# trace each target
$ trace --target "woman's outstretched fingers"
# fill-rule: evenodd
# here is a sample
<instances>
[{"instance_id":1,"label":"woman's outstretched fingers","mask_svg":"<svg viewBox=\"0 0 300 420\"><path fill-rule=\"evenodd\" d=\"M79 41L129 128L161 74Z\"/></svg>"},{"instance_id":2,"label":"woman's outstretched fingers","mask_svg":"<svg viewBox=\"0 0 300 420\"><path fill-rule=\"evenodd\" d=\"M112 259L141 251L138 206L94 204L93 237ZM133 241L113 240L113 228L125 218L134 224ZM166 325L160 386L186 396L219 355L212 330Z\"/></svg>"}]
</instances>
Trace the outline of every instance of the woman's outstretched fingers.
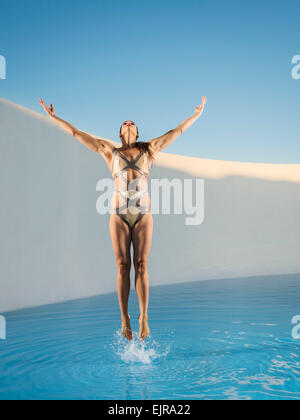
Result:
<instances>
[{"instance_id":1,"label":"woman's outstretched fingers","mask_svg":"<svg viewBox=\"0 0 300 420\"><path fill-rule=\"evenodd\" d=\"M46 105L43 99L41 97L39 102L44 109L47 114L53 116L55 115L55 111L53 105L54 104L50 104L50 107L46 106Z\"/></svg>"},{"instance_id":2,"label":"woman's outstretched fingers","mask_svg":"<svg viewBox=\"0 0 300 420\"><path fill-rule=\"evenodd\" d=\"M46 112L47 112L47 108L45 104L45 103L41 97L39 102Z\"/></svg>"},{"instance_id":3,"label":"woman's outstretched fingers","mask_svg":"<svg viewBox=\"0 0 300 420\"><path fill-rule=\"evenodd\" d=\"M200 115L203 111L205 103L206 105L207 100L206 96L203 96L202 99L202 103L198 106L196 106L195 111L198 115L198 112Z\"/></svg>"}]
</instances>

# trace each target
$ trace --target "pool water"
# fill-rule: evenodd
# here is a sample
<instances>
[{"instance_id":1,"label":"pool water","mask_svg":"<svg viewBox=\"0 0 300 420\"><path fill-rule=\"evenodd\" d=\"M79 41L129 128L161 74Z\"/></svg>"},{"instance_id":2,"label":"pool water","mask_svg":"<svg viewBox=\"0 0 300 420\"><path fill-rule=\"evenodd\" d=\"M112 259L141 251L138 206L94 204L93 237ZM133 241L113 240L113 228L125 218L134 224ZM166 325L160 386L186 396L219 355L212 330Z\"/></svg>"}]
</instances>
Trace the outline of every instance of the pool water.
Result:
<instances>
[{"instance_id":1,"label":"pool water","mask_svg":"<svg viewBox=\"0 0 300 420\"><path fill-rule=\"evenodd\" d=\"M0 399L118 399L125 400L172 399L300 399L300 341L292 337L292 318L300 313L300 275L291 275L193 282L150 288L149 323L152 335L142 343L138 340L138 303L135 290L131 290L129 305L135 339L129 343L120 333L120 316L117 293L3 314L7 321L7 340L0 342Z\"/></svg>"}]
</instances>

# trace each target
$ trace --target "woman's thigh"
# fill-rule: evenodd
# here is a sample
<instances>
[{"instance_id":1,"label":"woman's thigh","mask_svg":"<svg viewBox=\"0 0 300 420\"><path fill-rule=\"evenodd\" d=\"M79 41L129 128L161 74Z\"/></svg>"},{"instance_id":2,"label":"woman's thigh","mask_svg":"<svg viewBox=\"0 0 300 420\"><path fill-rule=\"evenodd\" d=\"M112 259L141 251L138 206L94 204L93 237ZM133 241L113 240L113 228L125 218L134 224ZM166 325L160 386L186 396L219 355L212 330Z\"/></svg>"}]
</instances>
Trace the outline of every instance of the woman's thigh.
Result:
<instances>
[{"instance_id":1,"label":"woman's thigh","mask_svg":"<svg viewBox=\"0 0 300 420\"><path fill-rule=\"evenodd\" d=\"M115 214L111 214L110 219L110 232L112 243L117 264L131 264L130 246L131 248L131 232L130 228L119 216Z\"/></svg>"},{"instance_id":2,"label":"woman's thigh","mask_svg":"<svg viewBox=\"0 0 300 420\"><path fill-rule=\"evenodd\" d=\"M151 212L144 215L141 219L132 229L132 238L134 253L134 263L136 268L139 261L147 261L150 253L152 240L153 228L153 217Z\"/></svg>"}]
</instances>

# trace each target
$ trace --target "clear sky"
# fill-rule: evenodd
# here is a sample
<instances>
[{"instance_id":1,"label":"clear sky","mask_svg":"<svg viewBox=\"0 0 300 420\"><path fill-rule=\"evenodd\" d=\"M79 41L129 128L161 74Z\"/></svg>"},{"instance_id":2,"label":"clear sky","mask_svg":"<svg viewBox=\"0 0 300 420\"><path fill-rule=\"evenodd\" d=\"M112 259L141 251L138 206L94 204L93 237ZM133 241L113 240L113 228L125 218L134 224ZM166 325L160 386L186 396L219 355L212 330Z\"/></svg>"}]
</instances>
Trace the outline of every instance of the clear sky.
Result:
<instances>
[{"instance_id":1,"label":"clear sky","mask_svg":"<svg viewBox=\"0 0 300 420\"><path fill-rule=\"evenodd\" d=\"M139 126L140 140L145 141L163 134L193 114L203 95L207 96L208 102L203 116L168 148L166 152L211 159L271 163L300 163L300 81L292 78L292 57L300 54L300 33L299 28L300 0L254 0L250 1L232 0L155 0L149 1L125 0L11 0L1 2L0 54L6 58L7 68L6 80L0 80L0 96L42 113L38 100L41 95L47 103L53 102L57 115L83 130L117 141L119 129L124 120L131 119Z\"/></svg>"}]
</instances>

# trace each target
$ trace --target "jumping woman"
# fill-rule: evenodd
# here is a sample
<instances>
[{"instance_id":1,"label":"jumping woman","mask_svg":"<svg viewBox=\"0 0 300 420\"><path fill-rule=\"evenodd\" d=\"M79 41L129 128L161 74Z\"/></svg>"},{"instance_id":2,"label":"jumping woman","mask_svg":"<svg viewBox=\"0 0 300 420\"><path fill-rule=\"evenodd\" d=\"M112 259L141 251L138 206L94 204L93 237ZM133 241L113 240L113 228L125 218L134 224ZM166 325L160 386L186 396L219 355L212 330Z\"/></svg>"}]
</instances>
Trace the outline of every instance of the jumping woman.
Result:
<instances>
[{"instance_id":1,"label":"jumping woman","mask_svg":"<svg viewBox=\"0 0 300 420\"><path fill-rule=\"evenodd\" d=\"M128 312L128 304L130 288L131 254L131 241L134 249L133 261L135 270L135 288L138 297L140 313L139 318L139 339L144 340L150 333L148 322L149 281L148 270L148 261L151 245L153 229L153 219L151 211L150 195L148 191L148 177L150 168L156 154L170 145L174 140L191 126L202 115L207 98L203 96L201 105L196 107L194 114L176 127L161 136L145 142L137 141L139 137L138 129L134 122L130 120L125 121L120 128L119 136L122 142L122 147L116 148L112 142L89 134L79 130L67 122L56 116L53 105L47 106L41 98L40 103L48 115L63 129L92 150L102 156L110 169L115 182L115 192L112 199L110 222L110 233L118 270L117 281L118 295L121 313L122 325L122 334L129 340L133 340L130 319Z\"/></svg>"}]
</instances>

